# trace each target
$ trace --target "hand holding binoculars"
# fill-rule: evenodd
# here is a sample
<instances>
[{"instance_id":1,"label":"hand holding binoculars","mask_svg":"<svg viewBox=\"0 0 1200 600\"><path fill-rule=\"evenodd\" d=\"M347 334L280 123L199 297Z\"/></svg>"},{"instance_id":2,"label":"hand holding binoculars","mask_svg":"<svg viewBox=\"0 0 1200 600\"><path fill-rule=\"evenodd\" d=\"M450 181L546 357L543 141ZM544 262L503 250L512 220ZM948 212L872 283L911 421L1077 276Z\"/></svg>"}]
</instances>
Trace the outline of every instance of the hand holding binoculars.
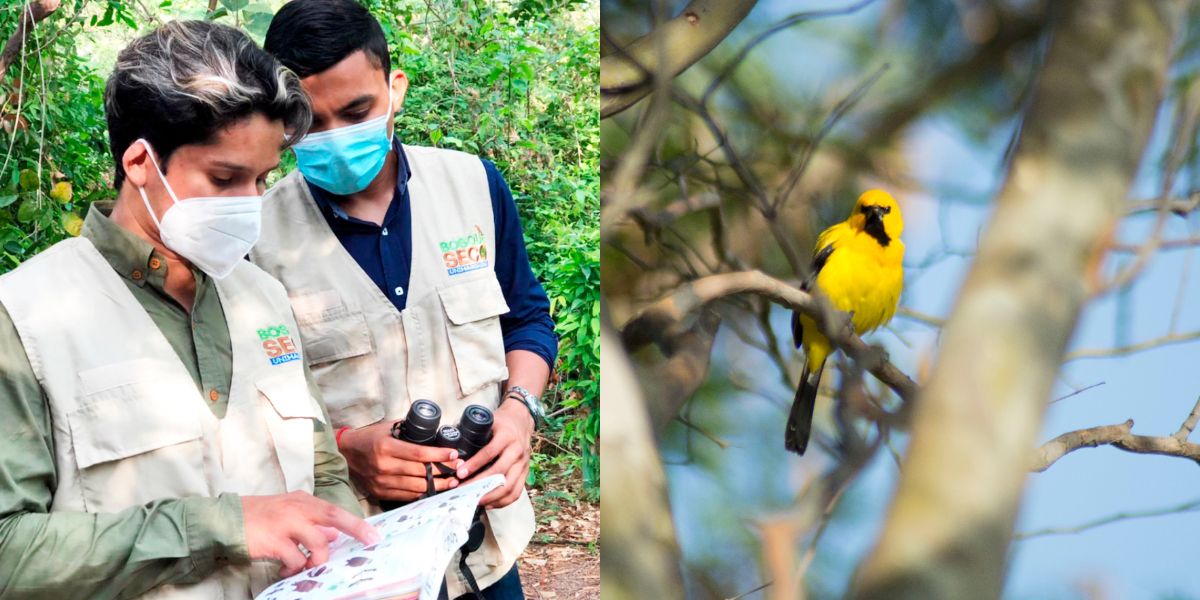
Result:
<instances>
[{"instance_id":1,"label":"hand holding binoculars","mask_svg":"<svg viewBox=\"0 0 1200 600\"><path fill-rule=\"evenodd\" d=\"M469 405L463 412L457 425L441 425L442 412L439 406L430 400L417 400L411 405L405 418L393 424L391 434L394 439L420 445L455 449L461 459L468 460L492 440L493 412L482 405ZM441 463L426 463L427 492L425 496L435 495L433 480L435 467L442 477L454 476L455 472L451 467ZM384 509L396 508L400 503L382 503Z\"/></svg>"}]
</instances>

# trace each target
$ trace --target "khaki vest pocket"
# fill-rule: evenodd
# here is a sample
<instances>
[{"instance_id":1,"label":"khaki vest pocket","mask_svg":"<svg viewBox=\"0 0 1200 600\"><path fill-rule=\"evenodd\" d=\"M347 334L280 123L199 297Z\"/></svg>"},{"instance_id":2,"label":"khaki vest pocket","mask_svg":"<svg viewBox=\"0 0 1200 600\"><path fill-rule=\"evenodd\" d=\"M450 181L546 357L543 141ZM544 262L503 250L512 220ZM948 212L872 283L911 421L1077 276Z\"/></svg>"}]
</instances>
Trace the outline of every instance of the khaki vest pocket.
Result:
<instances>
[{"instance_id":1,"label":"khaki vest pocket","mask_svg":"<svg viewBox=\"0 0 1200 600\"><path fill-rule=\"evenodd\" d=\"M365 317L361 311L350 311L333 289L293 296L291 302L300 328L305 357L310 366L370 353L374 349Z\"/></svg>"},{"instance_id":2,"label":"khaki vest pocket","mask_svg":"<svg viewBox=\"0 0 1200 600\"><path fill-rule=\"evenodd\" d=\"M256 380L256 386L267 401L263 407L263 415L270 433L278 462L283 475L287 491L306 491L312 493L314 486L314 420L322 421L320 412L303 379L295 375L288 376L280 374Z\"/></svg>"},{"instance_id":3,"label":"khaki vest pocket","mask_svg":"<svg viewBox=\"0 0 1200 600\"><path fill-rule=\"evenodd\" d=\"M495 275L486 277L439 289L439 295L448 320L447 331L459 383L461 396L465 397L481 389L485 386L503 381L508 375L504 355L503 339L498 316L510 311Z\"/></svg>"},{"instance_id":4,"label":"khaki vest pocket","mask_svg":"<svg viewBox=\"0 0 1200 600\"><path fill-rule=\"evenodd\" d=\"M150 359L139 359L90 369L80 373L80 394L78 406L67 413L72 448L79 473L84 505L89 512L113 512L161 498L210 495L204 469L203 428L194 411L205 410L194 384L171 363Z\"/></svg>"},{"instance_id":5,"label":"khaki vest pocket","mask_svg":"<svg viewBox=\"0 0 1200 600\"><path fill-rule=\"evenodd\" d=\"M383 419L383 395L381 374L374 352L375 348L365 316L361 311L349 309L339 294L334 289L292 295L291 301L300 329L304 355L319 386L333 426L360 427Z\"/></svg>"}]
</instances>

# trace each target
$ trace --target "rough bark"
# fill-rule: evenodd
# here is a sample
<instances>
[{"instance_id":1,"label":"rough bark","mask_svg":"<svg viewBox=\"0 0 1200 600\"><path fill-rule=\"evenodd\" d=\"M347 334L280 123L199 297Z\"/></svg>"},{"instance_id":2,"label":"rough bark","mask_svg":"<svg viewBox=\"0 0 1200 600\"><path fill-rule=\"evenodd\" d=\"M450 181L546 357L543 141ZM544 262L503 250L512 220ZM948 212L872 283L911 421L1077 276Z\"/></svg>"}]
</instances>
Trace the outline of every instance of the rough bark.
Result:
<instances>
[{"instance_id":1,"label":"rough bark","mask_svg":"<svg viewBox=\"0 0 1200 600\"><path fill-rule=\"evenodd\" d=\"M1032 448L1065 348L1095 281L1095 269L1106 238L1123 212L1125 199L1162 98L1174 29L1182 20L1182 4L1148 0L1080 0L1053 4L1053 34L1011 168L975 261L945 329L939 358L916 404L910 443L895 498L879 541L856 575L851 598L925 599L998 598L1002 590L1006 558Z\"/></svg>"}]
</instances>

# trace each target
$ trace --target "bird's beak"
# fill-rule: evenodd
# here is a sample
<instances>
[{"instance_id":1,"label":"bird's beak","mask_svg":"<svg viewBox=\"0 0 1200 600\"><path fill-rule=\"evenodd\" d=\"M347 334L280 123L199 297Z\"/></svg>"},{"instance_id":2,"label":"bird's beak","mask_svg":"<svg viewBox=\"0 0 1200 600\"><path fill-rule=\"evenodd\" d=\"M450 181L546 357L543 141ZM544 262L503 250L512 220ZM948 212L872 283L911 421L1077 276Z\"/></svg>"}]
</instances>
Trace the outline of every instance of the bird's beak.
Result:
<instances>
[{"instance_id":1,"label":"bird's beak","mask_svg":"<svg viewBox=\"0 0 1200 600\"><path fill-rule=\"evenodd\" d=\"M865 215L867 224L871 224L873 222L882 226L883 217L885 213L884 208L880 206L867 206Z\"/></svg>"}]
</instances>

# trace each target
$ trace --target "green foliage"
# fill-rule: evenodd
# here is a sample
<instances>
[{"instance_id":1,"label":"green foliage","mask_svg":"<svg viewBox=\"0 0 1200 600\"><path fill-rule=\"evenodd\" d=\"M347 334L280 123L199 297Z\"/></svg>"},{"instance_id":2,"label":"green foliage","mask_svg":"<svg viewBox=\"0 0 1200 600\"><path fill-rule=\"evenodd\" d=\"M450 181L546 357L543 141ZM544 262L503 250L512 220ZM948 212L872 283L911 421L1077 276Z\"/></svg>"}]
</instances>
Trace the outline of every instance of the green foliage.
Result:
<instances>
[{"instance_id":1,"label":"green foliage","mask_svg":"<svg viewBox=\"0 0 1200 600\"><path fill-rule=\"evenodd\" d=\"M102 104L104 81L79 52L77 36L85 19L79 15L84 3L79 0L64 5L38 25L25 47L26 51L11 65L0 85L0 122L4 156L0 165L0 273L5 272L39 251L69 235L77 234L88 203L109 196L112 163L109 157ZM112 0L87 21L89 29L124 28L130 16L126 6ZM6 37L16 26L20 11L0 11L0 32Z\"/></svg>"},{"instance_id":2,"label":"green foliage","mask_svg":"<svg viewBox=\"0 0 1200 600\"><path fill-rule=\"evenodd\" d=\"M504 4L481 2L451 3L410 0L365 0L387 33L395 66L406 71L411 83L396 132L406 143L439 146L478 154L495 162L512 188L524 225L531 262L550 298L560 340L560 356L552 388L544 395L553 437L544 449L559 447L534 462L530 483L538 483L547 469L580 469L589 495L598 494L599 379L598 92L599 31L594 0L523 0ZM278 0L220 0L212 13L200 2L70 1L39 25L25 53L0 82L0 120L6 157L0 170L0 274L76 230L89 202L111 197L112 160L108 152L102 103L104 76L112 65L90 63L90 39L110 50L155 25L151 19L204 18L242 27L261 44ZM0 11L0 37L14 30L19 11ZM284 170L295 164L284 156Z\"/></svg>"}]
</instances>

